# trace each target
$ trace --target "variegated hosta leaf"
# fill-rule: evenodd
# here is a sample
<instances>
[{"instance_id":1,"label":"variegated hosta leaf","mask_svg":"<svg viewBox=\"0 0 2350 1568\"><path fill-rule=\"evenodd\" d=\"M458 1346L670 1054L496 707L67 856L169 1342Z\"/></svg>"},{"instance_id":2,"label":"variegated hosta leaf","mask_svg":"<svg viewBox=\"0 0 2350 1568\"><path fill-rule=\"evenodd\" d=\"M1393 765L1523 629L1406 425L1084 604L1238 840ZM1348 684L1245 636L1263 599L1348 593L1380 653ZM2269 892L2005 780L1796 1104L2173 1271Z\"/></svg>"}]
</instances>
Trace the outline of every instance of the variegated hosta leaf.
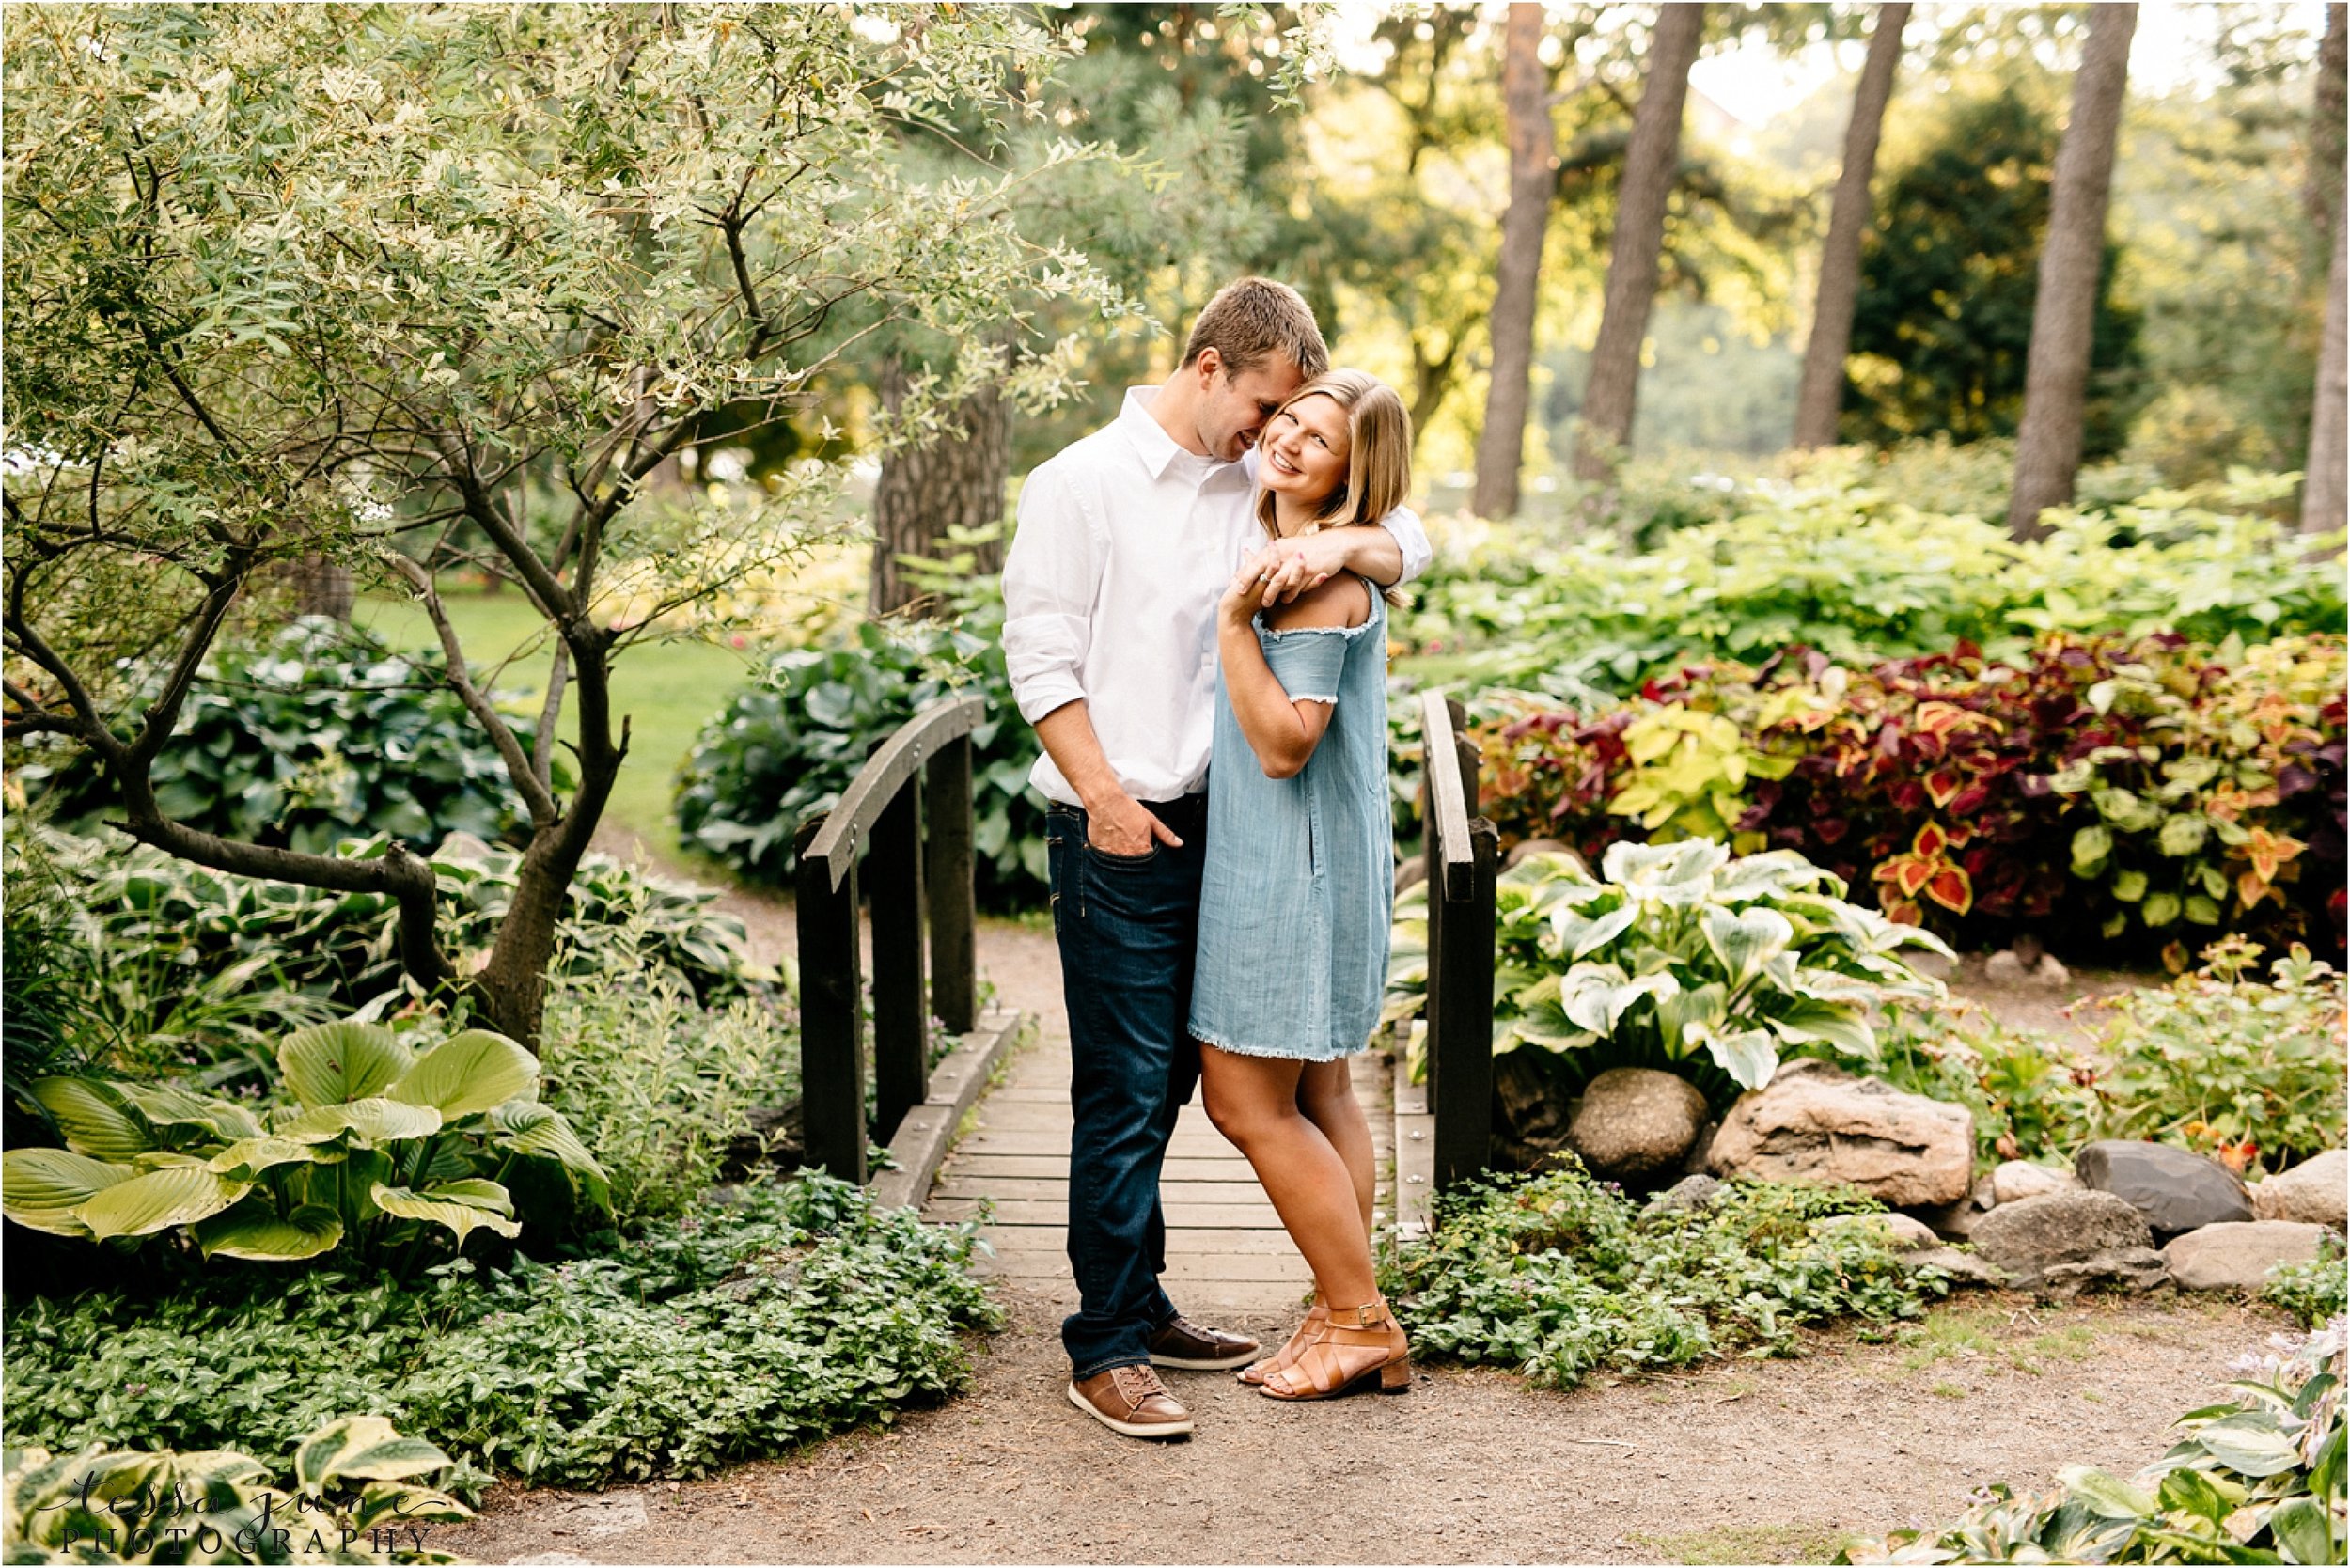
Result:
<instances>
[{"instance_id":1,"label":"variegated hosta leaf","mask_svg":"<svg viewBox=\"0 0 2350 1568\"><path fill-rule=\"evenodd\" d=\"M1594 1034L1606 1034L1612 1026L1607 1004L1615 990L1628 983L1630 977L1618 964L1590 962L1573 966L1561 980L1559 991L1561 1009L1573 1024Z\"/></svg>"},{"instance_id":2,"label":"variegated hosta leaf","mask_svg":"<svg viewBox=\"0 0 2350 1568\"><path fill-rule=\"evenodd\" d=\"M301 1492L313 1496L324 1495L340 1480L397 1481L429 1473L452 1464L447 1456L428 1441L401 1436L385 1418L368 1415L344 1417L306 1437L295 1450L295 1473Z\"/></svg>"},{"instance_id":3,"label":"variegated hosta leaf","mask_svg":"<svg viewBox=\"0 0 2350 1568\"><path fill-rule=\"evenodd\" d=\"M1657 901L1670 907L1693 907L1706 901L1714 873L1730 859L1728 847L1712 839L1686 839L1666 844L1639 843L1621 839L1606 850L1602 870L1606 881L1624 887L1634 898Z\"/></svg>"},{"instance_id":4,"label":"variegated hosta leaf","mask_svg":"<svg viewBox=\"0 0 2350 1568\"><path fill-rule=\"evenodd\" d=\"M1640 915L1638 902L1627 899L1619 908L1591 914L1565 903L1551 911L1549 932L1559 952L1573 963L1601 949L1629 929Z\"/></svg>"},{"instance_id":5,"label":"variegated hosta leaf","mask_svg":"<svg viewBox=\"0 0 2350 1568\"><path fill-rule=\"evenodd\" d=\"M1737 912L1717 906L1709 906L1700 912L1700 920L1707 944L1726 972L1731 988L1742 986L1761 972L1763 964L1784 952L1794 937L1793 928L1784 917L1769 907L1750 907Z\"/></svg>"},{"instance_id":6,"label":"variegated hosta leaf","mask_svg":"<svg viewBox=\"0 0 2350 1568\"><path fill-rule=\"evenodd\" d=\"M192 1094L170 1086L118 1083L113 1086L154 1126L194 1126L231 1140L258 1135L262 1131L257 1119L243 1106L226 1100Z\"/></svg>"},{"instance_id":7,"label":"variegated hosta leaf","mask_svg":"<svg viewBox=\"0 0 2350 1568\"><path fill-rule=\"evenodd\" d=\"M292 1163L315 1163L322 1152L318 1144L282 1137L261 1136L241 1139L215 1152L207 1163L209 1168L221 1174L237 1173L249 1178L275 1166Z\"/></svg>"},{"instance_id":8,"label":"variegated hosta leaf","mask_svg":"<svg viewBox=\"0 0 2350 1568\"><path fill-rule=\"evenodd\" d=\"M505 1213L479 1200L473 1192L450 1193L448 1184L428 1188L421 1193L378 1183L371 1188L370 1200L381 1212L398 1217L440 1224L454 1232L460 1248L475 1228L487 1229L510 1239L520 1234L520 1224L506 1216L510 1211L510 1200L505 1204Z\"/></svg>"},{"instance_id":9,"label":"variegated hosta leaf","mask_svg":"<svg viewBox=\"0 0 2350 1568\"><path fill-rule=\"evenodd\" d=\"M89 1199L78 1210L79 1216L96 1238L146 1235L204 1219L229 1207L250 1189L250 1182L228 1179L199 1165L169 1167L111 1184Z\"/></svg>"},{"instance_id":10,"label":"variegated hosta leaf","mask_svg":"<svg viewBox=\"0 0 2350 1568\"><path fill-rule=\"evenodd\" d=\"M608 1177L559 1112L539 1103L516 1101L496 1107L491 1114L494 1144L515 1152L555 1159L584 1181L590 1200L600 1205L608 1201Z\"/></svg>"},{"instance_id":11,"label":"variegated hosta leaf","mask_svg":"<svg viewBox=\"0 0 2350 1568\"><path fill-rule=\"evenodd\" d=\"M1682 988L1676 995L1658 998L1657 1009L1660 1038L1669 1049L1675 1049L1675 1054L1686 1054L1674 1048L1686 1038L1691 1026L1700 1027L1709 1035L1723 1024L1727 1007L1727 990L1717 982L1709 982L1700 986Z\"/></svg>"},{"instance_id":12,"label":"variegated hosta leaf","mask_svg":"<svg viewBox=\"0 0 2350 1568\"><path fill-rule=\"evenodd\" d=\"M1731 863L1714 881L1713 897L1727 902L1769 897L1777 906L1784 896L1839 881L1834 874L1792 850L1774 850L1746 855Z\"/></svg>"},{"instance_id":13,"label":"variegated hosta leaf","mask_svg":"<svg viewBox=\"0 0 2350 1568\"><path fill-rule=\"evenodd\" d=\"M1778 1059L1775 1040L1767 1029L1750 1028L1718 1034L1704 1026L1694 1023L1686 1027L1682 1040L1685 1050L1700 1046L1707 1050L1716 1063L1746 1090L1759 1090L1767 1084L1775 1072Z\"/></svg>"},{"instance_id":14,"label":"variegated hosta leaf","mask_svg":"<svg viewBox=\"0 0 2350 1568\"><path fill-rule=\"evenodd\" d=\"M421 1057L386 1092L390 1100L437 1108L445 1124L514 1100L535 1100L540 1065L534 1057L507 1036L475 1028L453 1036Z\"/></svg>"},{"instance_id":15,"label":"variegated hosta leaf","mask_svg":"<svg viewBox=\"0 0 2350 1568\"><path fill-rule=\"evenodd\" d=\"M71 1151L94 1159L120 1164L158 1145L149 1128L117 1084L98 1079L60 1076L36 1079L29 1090L55 1122Z\"/></svg>"},{"instance_id":16,"label":"variegated hosta leaf","mask_svg":"<svg viewBox=\"0 0 2350 1568\"><path fill-rule=\"evenodd\" d=\"M379 1096L415 1065L414 1054L389 1029L378 1025L345 1021L311 1027L288 1035L277 1054L286 1081L304 1106L317 1108Z\"/></svg>"},{"instance_id":17,"label":"variegated hosta leaf","mask_svg":"<svg viewBox=\"0 0 2350 1568\"><path fill-rule=\"evenodd\" d=\"M363 1533L383 1527L407 1528L418 1522L458 1522L473 1517L473 1511L444 1492L420 1488L413 1482L371 1482L361 1490L360 1496L350 1511L349 1528Z\"/></svg>"},{"instance_id":18,"label":"variegated hosta leaf","mask_svg":"<svg viewBox=\"0 0 2350 1568\"><path fill-rule=\"evenodd\" d=\"M378 1096L343 1104L321 1105L285 1121L274 1130L277 1137L301 1142L322 1142L349 1134L371 1144L430 1136L442 1127L441 1112L429 1105L406 1105Z\"/></svg>"},{"instance_id":19,"label":"variegated hosta leaf","mask_svg":"<svg viewBox=\"0 0 2350 1568\"><path fill-rule=\"evenodd\" d=\"M131 1179L137 1173L131 1167L96 1160L66 1150L44 1148L11 1149L0 1157L0 1211L11 1221L47 1233L88 1240L92 1232L78 1216L79 1206L105 1188Z\"/></svg>"},{"instance_id":20,"label":"variegated hosta leaf","mask_svg":"<svg viewBox=\"0 0 2350 1568\"><path fill-rule=\"evenodd\" d=\"M260 1262L292 1262L318 1256L337 1247L343 1233L341 1219L333 1210L318 1205L300 1205L290 1215L280 1216L269 1201L256 1195L195 1226L193 1233L205 1256L222 1256Z\"/></svg>"},{"instance_id":21,"label":"variegated hosta leaf","mask_svg":"<svg viewBox=\"0 0 2350 1568\"><path fill-rule=\"evenodd\" d=\"M2063 1466L2059 1472L2059 1481L2092 1513L2104 1518L2138 1521L2157 1513L2155 1497L2097 1467L2079 1465Z\"/></svg>"},{"instance_id":22,"label":"variegated hosta leaf","mask_svg":"<svg viewBox=\"0 0 2350 1568\"><path fill-rule=\"evenodd\" d=\"M1856 1009L1821 1002L1798 1001L1767 1022L1781 1039L1793 1043L1824 1043L1872 1060L1877 1058L1877 1040L1864 1013Z\"/></svg>"},{"instance_id":23,"label":"variegated hosta leaf","mask_svg":"<svg viewBox=\"0 0 2350 1568\"><path fill-rule=\"evenodd\" d=\"M1506 1027L1513 1040L1559 1051L1579 1048L1596 1042L1597 1034L1575 1026L1555 997L1525 1009L1522 1014L1504 1025L1496 1024L1496 1036Z\"/></svg>"},{"instance_id":24,"label":"variegated hosta leaf","mask_svg":"<svg viewBox=\"0 0 2350 1568\"><path fill-rule=\"evenodd\" d=\"M1790 990L1797 996L1830 1004L1865 1006L1876 1000L1883 993L1883 987L1875 983L1828 970L1802 968L1797 971Z\"/></svg>"}]
</instances>

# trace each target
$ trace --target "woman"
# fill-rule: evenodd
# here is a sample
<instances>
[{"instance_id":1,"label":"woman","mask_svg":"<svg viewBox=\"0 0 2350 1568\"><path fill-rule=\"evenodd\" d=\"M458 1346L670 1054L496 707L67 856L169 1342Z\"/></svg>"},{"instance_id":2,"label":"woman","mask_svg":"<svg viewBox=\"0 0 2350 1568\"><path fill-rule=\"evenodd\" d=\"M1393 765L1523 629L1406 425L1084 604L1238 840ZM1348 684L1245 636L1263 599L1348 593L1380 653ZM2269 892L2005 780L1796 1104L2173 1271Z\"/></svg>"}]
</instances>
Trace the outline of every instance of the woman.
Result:
<instances>
[{"instance_id":1,"label":"woman","mask_svg":"<svg viewBox=\"0 0 2350 1568\"><path fill-rule=\"evenodd\" d=\"M1375 1381L1385 1393L1409 1388L1408 1342L1375 1290L1370 1243L1375 1173L1370 1130L1351 1086L1349 1057L1368 1047L1385 983L1393 881L1386 758L1385 606L1378 588L1352 573L1335 577L1261 617L1262 557L1253 557L1235 575L1218 609L1220 666L1196 969L1189 1028L1201 1044L1203 1091L1210 1119L1247 1157L1316 1278L1316 1305L1282 1351L1238 1374L1270 1398L1324 1399ZM1270 536L1284 538L1325 527L1367 525L1404 500L1409 482L1410 419L1396 393L1365 372L1337 369L1307 383L1273 415L1260 439L1258 516Z\"/></svg>"}]
</instances>

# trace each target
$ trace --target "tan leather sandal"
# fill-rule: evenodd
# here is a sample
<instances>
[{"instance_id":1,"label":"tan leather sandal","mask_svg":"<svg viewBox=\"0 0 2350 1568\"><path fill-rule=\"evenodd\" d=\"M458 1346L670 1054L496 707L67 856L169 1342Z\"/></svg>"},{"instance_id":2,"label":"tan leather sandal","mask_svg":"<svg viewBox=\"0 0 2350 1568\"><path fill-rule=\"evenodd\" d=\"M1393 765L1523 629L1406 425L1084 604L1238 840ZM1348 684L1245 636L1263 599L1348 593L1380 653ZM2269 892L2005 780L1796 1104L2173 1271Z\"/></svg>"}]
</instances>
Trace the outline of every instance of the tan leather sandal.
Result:
<instances>
[{"instance_id":1,"label":"tan leather sandal","mask_svg":"<svg viewBox=\"0 0 2350 1568\"><path fill-rule=\"evenodd\" d=\"M1380 1393L1406 1393L1411 1386L1408 1341L1382 1296L1359 1307L1332 1309L1287 1367L1268 1372L1259 1390L1262 1396L1286 1401L1324 1399L1352 1391L1374 1380Z\"/></svg>"},{"instance_id":2,"label":"tan leather sandal","mask_svg":"<svg viewBox=\"0 0 2350 1568\"><path fill-rule=\"evenodd\" d=\"M1251 1362L1235 1374L1237 1382L1261 1387L1269 1372L1286 1368L1292 1364L1318 1326L1328 1320L1328 1308L1317 1299L1297 1329L1276 1355Z\"/></svg>"}]
</instances>

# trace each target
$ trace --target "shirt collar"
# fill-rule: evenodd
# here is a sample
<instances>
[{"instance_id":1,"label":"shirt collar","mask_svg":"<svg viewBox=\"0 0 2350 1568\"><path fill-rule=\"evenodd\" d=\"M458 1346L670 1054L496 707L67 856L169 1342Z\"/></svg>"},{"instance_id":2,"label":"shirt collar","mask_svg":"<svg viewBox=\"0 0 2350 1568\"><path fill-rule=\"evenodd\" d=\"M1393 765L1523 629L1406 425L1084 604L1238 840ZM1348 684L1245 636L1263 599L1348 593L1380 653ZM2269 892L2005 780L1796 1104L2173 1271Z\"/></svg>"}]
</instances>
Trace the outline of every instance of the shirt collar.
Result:
<instances>
[{"instance_id":1,"label":"shirt collar","mask_svg":"<svg viewBox=\"0 0 2350 1568\"><path fill-rule=\"evenodd\" d=\"M1154 479L1162 478L1179 459L1189 460L1195 474L1203 477L1226 465L1216 460L1190 452L1173 440L1150 412L1151 405L1163 388L1155 386L1132 386L1127 389L1118 420Z\"/></svg>"}]
</instances>

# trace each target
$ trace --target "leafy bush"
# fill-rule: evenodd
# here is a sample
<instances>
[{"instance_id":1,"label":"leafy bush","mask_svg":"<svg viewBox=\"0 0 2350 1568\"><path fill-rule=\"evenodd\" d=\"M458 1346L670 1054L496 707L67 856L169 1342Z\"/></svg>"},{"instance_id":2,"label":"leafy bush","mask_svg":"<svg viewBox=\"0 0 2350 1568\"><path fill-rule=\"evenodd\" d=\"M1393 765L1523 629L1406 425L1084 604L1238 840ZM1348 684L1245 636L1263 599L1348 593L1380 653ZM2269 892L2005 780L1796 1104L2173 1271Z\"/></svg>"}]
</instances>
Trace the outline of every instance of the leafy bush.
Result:
<instances>
[{"instance_id":1,"label":"leafy bush","mask_svg":"<svg viewBox=\"0 0 2350 1568\"><path fill-rule=\"evenodd\" d=\"M996 1310L966 1270L975 1228L925 1225L913 1210L874 1208L866 1191L812 1172L785 1186L750 1186L732 1206L713 1200L604 1256L553 1264L519 1256L503 1270L454 1259L413 1290L384 1275L327 1266L290 1278L227 1270L159 1297L117 1289L65 1301L11 1296L5 1345L7 1440L62 1448L96 1442L218 1447L279 1455L338 1410L372 1409L462 1461L450 1489L475 1497L494 1470L532 1483L593 1487L662 1474L690 1476L776 1452L960 1388L970 1371L957 1331L995 1325Z\"/></svg>"},{"instance_id":2,"label":"leafy bush","mask_svg":"<svg viewBox=\"0 0 2350 1568\"><path fill-rule=\"evenodd\" d=\"M680 836L755 881L788 886L795 863L793 837L807 814L831 808L872 750L918 711L959 690L977 690L986 700L986 714L972 733L976 868L979 899L994 908L1041 904L1049 882L1041 807L1026 786L1040 746L1012 699L1001 645L1002 607L998 582L988 578L971 581L951 598L948 622L864 623L854 648L778 653L708 722L678 775L675 799Z\"/></svg>"},{"instance_id":3,"label":"leafy bush","mask_svg":"<svg viewBox=\"0 0 2350 1568\"><path fill-rule=\"evenodd\" d=\"M469 1508L417 1482L453 1463L433 1445L402 1436L379 1416L342 1418L302 1440L293 1452L294 1494L269 1484L273 1467L240 1452L111 1451L99 1445L58 1456L39 1448L8 1450L6 1478L8 1561L452 1562L460 1560L423 1547L430 1525L470 1518Z\"/></svg>"},{"instance_id":4,"label":"leafy bush","mask_svg":"<svg viewBox=\"0 0 2350 1568\"><path fill-rule=\"evenodd\" d=\"M495 748L448 685L438 655L395 653L366 631L321 618L305 618L259 647L222 649L190 690L174 740L155 760L151 778L164 813L193 827L221 837L326 854L343 838L369 832L388 834L424 851L457 830L493 840L522 828L527 819ZM46 803L57 823L86 830L118 808L112 786L88 752L49 762L45 747L19 771L30 795ZM534 746L534 723L518 716L507 720L527 753ZM160 670L133 677L159 686ZM558 785L569 788L568 771L558 760Z\"/></svg>"},{"instance_id":5,"label":"leafy bush","mask_svg":"<svg viewBox=\"0 0 2350 1568\"><path fill-rule=\"evenodd\" d=\"M2345 1143L2343 1086L2350 1070L2342 1024L2350 992L2343 976L2299 948L2270 964L2267 983L2248 974L2261 949L2239 942L2214 945L2201 971L2181 977L2169 988L2133 992L2099 1004L2113 1015L2100 1029L2100 1045L2113 1062L2097 1085L2107 1109L2100 1136L2172 1142L2222 1160L2240 1172L2256 1166L2273 1173Z\"/></svg>"},{"instance_id":6,"label":"leafy bush","mask_svg":"<svg viewBox=\"0 0 2350 1568\"><path fill-rule=\"evenodd\" d=\"M1931 934L1842 902L1843 883L1787 851L1732 859L1718 842L1690 840L1666 845L1611 844L1596 882L1567 855L1535 855L1502 875L1496 888L1496 1050L1533 1046L1571 1057L1579 1080L1617 1065L1652 1067L1688 1074L1717 1105L1770 1081L1783 1047L1818 1045L1872 1061L1878 1053L1870 1010L1896 1001L1937 999L1943 987L1912 970L1898 955L1906 948L1949 951ZM1428 964L1424 882L1399 896L1386 1011L1390 1020L1417 1011L1424 1001Z\"/></svg>"},{"instance_id":7,"label":"leafy bush","mask_svg":"<svg viewBox=\"0 0 2350 1568\"><path fill-rule=\"evenodd\" d=\"M2341 1237L2330 1232L2321 1238L2319 1258L2296 1263L2282 1263L2272 1268L2260 1298L2290 1312L2307 1327L2312 1328L2342 1317L2350 1309L2350 1271L2346 1271L2344 1247Z\"/></svg>"},{"instance_id":8,"label":"leafy bush","mask_svg":"<svg viewBox=\"0 0 2350 1568\"><path fill-rule=\"evenodd\" d=\"M1941 1008L1908 1011L1893 1017L1880 1032L1880 1057L1872 1073L1898 1089L1967 1107L1974 1119L1975 1165L1982 1169L2009 1159L2069 1159L2078 1147L2099 1136L2102 1115L2096 1062L2037 1033L2007 1027L1969 1004L1954 1000Z\"/></svg>"},{"instance_id":9,"label":"leafy bush","mask_svg":"<svg viewBox=\"0 0 2350 1568\"><path fill-rule=\"evenodd\" d=\"M1477 683L1525 684L1531 677L1574 678L1622 693L1684 664L1718 658L1757 663L1797 642L1847 665L1925 655L1966 640L2007 659L2050 631L2138 637L2167 631L2206 643L2340 630L2345 614L2339 539L2312 557L2310 541L2250 511L2291 489L2276 476L2195 492L2157 492L2092 515L2060 515L2052 537L2031 544L2013 541L1996 517L1923 511L1915 494L1860 474L1816 467L1796 483L1759 479L1725 500L1728 518L1670 531L1654 549L1633 554L1604 533L1559 546L1513 549L1503 534L1480 550L1449 555L1415 588L1417 606L1395 634L1410 653L1442 655L1448 674Z\"/></svg>"},{"instance_id":10,"label":"leafy bush","mask_svg":"<svg viewBox=\"0 0 2350 1568\"><path fill-rule=\"evenodd\" d=\"M551 982L540 1037L543 1097L565 1111L609 1175L614 1209L634 1228L682 1212L721 1174L730 1142L751 1132L753 1110L799 1097L797 1037L790 1019L763 1001L743 996L705 1009L674 972L656 964L608 960L598 972L558 974Z\"/></svg>"},{"instance_id":11,"label":"leafy bush","mask_svg":"<svg viewBox=\"0 0 2350 1568\"><path fill-rule=\"evenodd\" d=\"M2173 1423L2186 1432L2169 1452L2126 1482L2092 1466L2066 1466L2052 1491L2019 1497L2003 1482L1991 1484L1959 1523L1935 1530L1904 1529L1839 1553L1838 1562L2341 1562L2350 1533L2345 1527L2344 1326L2339 1316L2325 1330L2306 1336L2271 1336L2275 1355L2243 1358L2232 1400L2186 1413Z\"/></svg>"},{"instance_id":12,"label":"leafy bush","mask_svg":"<svg viewBox=\"0 0 2350 1568\"><path fill-rule=\"evenodd\" d=\"M542 1161L592 1206L608 1207L607 1178L559 1112L538 1102L539 1061L509 1039L483 1030L465 1030L417 1053L387 1027L346 1021L296 1031L285 1039L277 1059L293 1103L257 1117L242 1104L169 1088L87 1077L44 1077L29 1090L64 1134L66 1148L11 1148L3 1155L6 1217L39 1231L102 1242L179 1231L206 1257L291 1262L345 1247L370 1261L402 1253L438 1226L460 1247L476 1229L518 1236L514 1197L495 1175L525 1174Z\"/></svg>"},{"instance_id":13,"label":"leafy bush","mask_svg":"<svg viewBox=\"0 0 2350 1568\"><path fill-rule=\"evenodd\" d=\"M2126 949L2165 948L2173 968L2185 967L2186 936L2230 929L2339 949L2342 920L2343 642L2332 635L2207 650L2164 635L2133 644L2055 635L2015 660L1991 660L1973 650L1854 669L1795 649L1760 667L1700 666L1648 682L1637 698L1589 714L1519 697L1473 730L1489 768L1483 808L1509 839L1556 834L1590 852L1620 837L1729 836L1740 849L1790 848L1871 892L1887 913L1982 940L2049 920Z\"/></svg>"},{"instance_id":14,"label":"leafy bush","mask_svg":"<svg viewBox=\"0 0 2350 1568\"><path fill-rule=\"evenodd\" d=\"M1733 1354L1778 1356L1796 1352L1796 1326L1850 1315L1874 1326L1917 1315L1950 1285L1939 1270L1908 1265L1874 1226L1822 1226L1813 1222L1836 1214L1878 1212L1882 1206L1858 1191L1731 1181L1701 1209L1637 1208L1609 1184L1595 1184L1570 1154L1568 1168L1536 1176L1467 1184L1438 1198L1438 1222L1428 1244L1386 1250L1381 1259L1381 1283L1421 1354L1514 1367L1538 1386L1572 1388L1593 1369L1656 1370Z\"/></svg>"},{"instance_id":15,"label":"leafy bush","mask_svg":"<svg viewBox=\"0 0 2350 1568\"><path fill-rule=\"evenodd\" d=\"M396 909L388 896L326 890L229 876L147 848L46 833L42 836L99 949L160 956L171 978L149 992L158 997L202 985L227 968L257 961L278 980L347 1008L360 1007L396 986L400 977ZM605 946L625 927L630 953L642 949L690 982L698 997L713 1001L767 989L776 978L750 963L743 923L712 908L719 894L654 877L604 855L585 857L566 898L557 966L569 973L592 974L606 962ZM440 900L440 937L460 968L478 960L493 943L516 885L517 852L494 845L468 858L447 846L434 859ZM380 838L338 846L353 858L380 855L387 840Z\"/></svg>"}]
</instances>

